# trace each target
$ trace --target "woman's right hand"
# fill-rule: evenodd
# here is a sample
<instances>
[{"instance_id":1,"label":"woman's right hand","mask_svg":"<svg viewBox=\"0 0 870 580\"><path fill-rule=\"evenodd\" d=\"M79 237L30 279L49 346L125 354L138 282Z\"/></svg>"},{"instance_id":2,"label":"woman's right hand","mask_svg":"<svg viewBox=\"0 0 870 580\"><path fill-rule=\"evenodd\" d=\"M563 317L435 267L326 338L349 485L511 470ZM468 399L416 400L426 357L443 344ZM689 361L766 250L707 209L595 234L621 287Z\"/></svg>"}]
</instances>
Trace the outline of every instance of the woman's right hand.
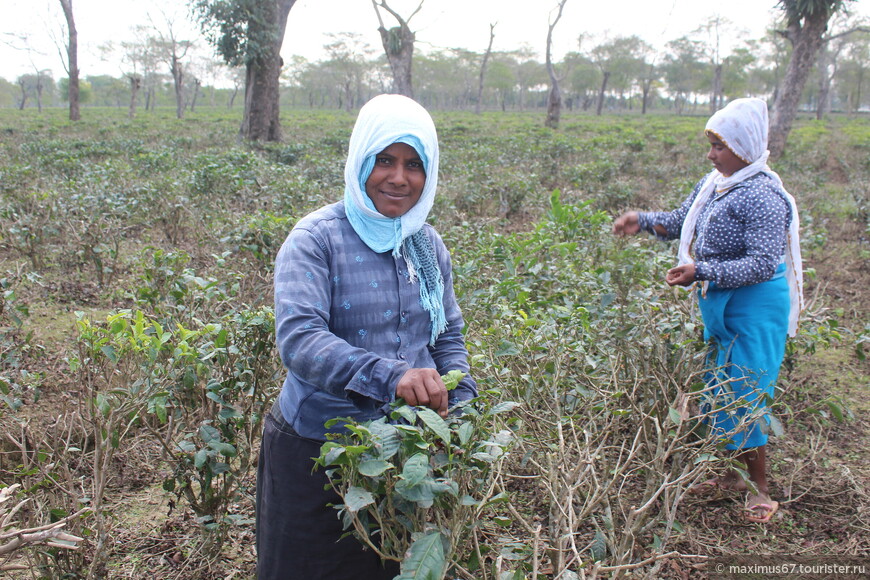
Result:
<instances>
[{"instance_id":1,"label":"woman's right hand","mask_svg":"<svg viewBox=\"0 0 870 580\"><path fill-rule=\"evenodd\" d=\"M615 235L625 236L628 235L634 235L640 232L640 229L638 217L638 212L634 211L630 211L625 213L615 220L613 224L612 230Z\"/></svg>"},{"instance_id":2,"label":"woman's right hand","mask_svg":"<svg viewBox=\"0 0 870 580\"><path fill-rule=\"evenodd\" d=\"M412 368L405 372L396 387L396 397L401 397L408 405L429 407L434 410L443 418L447 418L448 404L448 392L438 371L430 368Z\"/></svg>"}]
</instances>

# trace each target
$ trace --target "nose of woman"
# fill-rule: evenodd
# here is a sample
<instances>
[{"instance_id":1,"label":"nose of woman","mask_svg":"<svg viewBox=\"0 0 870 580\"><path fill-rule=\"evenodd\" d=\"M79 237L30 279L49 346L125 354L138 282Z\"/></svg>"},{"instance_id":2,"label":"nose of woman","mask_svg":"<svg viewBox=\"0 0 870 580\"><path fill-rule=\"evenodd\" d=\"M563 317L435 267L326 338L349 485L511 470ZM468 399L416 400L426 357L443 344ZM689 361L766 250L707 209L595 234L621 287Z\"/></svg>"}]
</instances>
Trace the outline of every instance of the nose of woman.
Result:
<instances>
[{"instance_id":1,"label":"nose of woman","mask_svg":"<svg viewBox=\"0 0 870 580\"><path fill-rule=\"evenodd\" d=\"M391 168L388 178L389 183L396 186L402 186L408 184L408 179L406 173L406 167L401 163L395 163Z\"/></svg>"}]
</instances>

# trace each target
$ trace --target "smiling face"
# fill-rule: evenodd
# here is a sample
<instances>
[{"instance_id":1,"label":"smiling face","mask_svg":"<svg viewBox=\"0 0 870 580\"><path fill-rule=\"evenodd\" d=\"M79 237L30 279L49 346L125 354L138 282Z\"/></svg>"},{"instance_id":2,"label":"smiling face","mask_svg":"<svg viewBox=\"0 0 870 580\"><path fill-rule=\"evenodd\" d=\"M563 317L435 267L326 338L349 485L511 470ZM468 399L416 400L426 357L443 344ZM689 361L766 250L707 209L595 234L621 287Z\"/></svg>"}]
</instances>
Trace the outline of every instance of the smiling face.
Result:
<instances>
[{"instance_id":1,"label":"smiling face","mask_svg":"<svg viewBox=\"0 0 870 580\"><path fill-rule=\"evenodd\" d=\"M706 134L711 146L707 157L712 163L715 169L726 177L730 176L741 169L750 165L735 154L712 132L707 132Z\"/></svg>"},{"instance_id":2,"label":"smiling face","mask_svg":"<svg viewBox=\"0 0 870 580\"><path fill-rule=\"evenodd\" d=\"M365 184L366 193L372 201L378 212L387 217L394 218L404 215L418 202L422 194L426 178L423 162L415 149L404 143L398 142L392 144L375 156L375 164Z\"/></svg>"}]
</instances>

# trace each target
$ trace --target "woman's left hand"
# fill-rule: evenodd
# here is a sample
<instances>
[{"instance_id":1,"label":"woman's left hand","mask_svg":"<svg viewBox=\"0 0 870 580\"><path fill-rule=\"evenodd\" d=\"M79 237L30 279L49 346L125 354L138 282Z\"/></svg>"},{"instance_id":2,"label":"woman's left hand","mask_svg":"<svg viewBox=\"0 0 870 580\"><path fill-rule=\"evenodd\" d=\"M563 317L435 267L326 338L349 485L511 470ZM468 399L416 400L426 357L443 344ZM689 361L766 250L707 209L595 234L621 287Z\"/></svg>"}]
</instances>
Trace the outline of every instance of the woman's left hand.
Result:
<instances>
[{"instance_id":1,"label":"woman's left hand","mask_svg":"<svg viewBox=\"0 0 870 580\"><path fill-rule=\"evenodd\" d=\"M677 285L684 286L690 286L695 280L696 267L694 263L691 263L678 266L669 270L666 275L666 281L668 285L673 286Z\"/></svg>"}]
</instances>

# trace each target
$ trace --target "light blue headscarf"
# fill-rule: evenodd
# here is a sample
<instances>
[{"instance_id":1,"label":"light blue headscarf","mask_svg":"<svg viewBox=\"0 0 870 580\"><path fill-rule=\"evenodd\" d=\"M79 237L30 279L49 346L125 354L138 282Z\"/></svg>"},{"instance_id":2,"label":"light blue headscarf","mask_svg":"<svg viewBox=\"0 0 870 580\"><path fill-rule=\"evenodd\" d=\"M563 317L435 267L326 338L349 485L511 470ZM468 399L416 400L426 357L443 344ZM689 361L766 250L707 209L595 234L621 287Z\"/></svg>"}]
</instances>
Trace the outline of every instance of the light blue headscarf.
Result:
<instances>
[{"instance_id":1,"label":"light blue headscarf","mask_svg":"<svg viewBox=\"0 0 870 580\"><path fill-rule=\"evenodd\" d=\"M432 322L431 345L447 327L443 304L444 281L435 254L432 242L422 229L433 205L437 184L439 157L437 135L433 121L427 111L412 99L399 95L381 95L372 99L361 108L351 136L345 171L345 210L352 227L369 248L378 253L390 251L396 257L403 256L408 264L412 282L419 278L421 303L429 313ZM406 143L415 149L424 165L426 178L420 199L408 212L396 218L389 218L379 213L365 191L365 184L374 166L375 156L395 142Z\"/></svg>"}]
</instances>

